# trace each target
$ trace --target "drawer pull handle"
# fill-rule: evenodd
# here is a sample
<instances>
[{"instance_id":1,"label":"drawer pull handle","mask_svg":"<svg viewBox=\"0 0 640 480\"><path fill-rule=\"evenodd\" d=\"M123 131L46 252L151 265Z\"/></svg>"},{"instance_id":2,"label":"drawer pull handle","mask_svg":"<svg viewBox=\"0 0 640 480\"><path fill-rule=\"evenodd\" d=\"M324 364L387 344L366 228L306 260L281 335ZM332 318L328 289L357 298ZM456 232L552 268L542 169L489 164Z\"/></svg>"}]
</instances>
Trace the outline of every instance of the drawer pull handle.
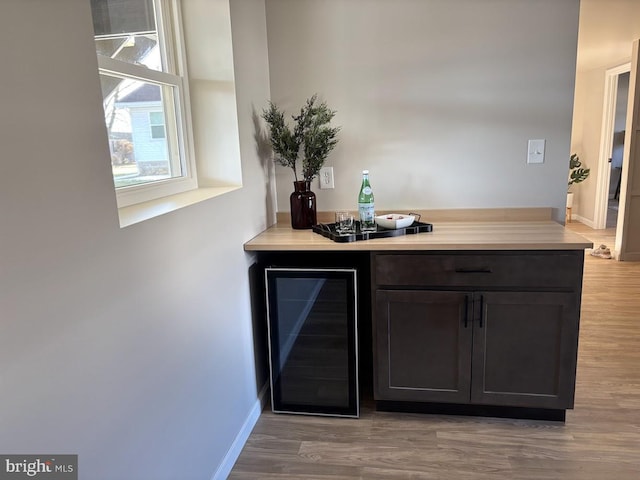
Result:
<instances>
[{"instance_id":1,"label":"drawer pull handle","mask_svg":"<svg viewBox=\"0 0 640 480\"><path fill-rule=\"evenodd\" d=\"M455 271L457 273L492 273L491 269L488 267L482 267L480 268L456 268Z\"/></svg>"}]
</instances>

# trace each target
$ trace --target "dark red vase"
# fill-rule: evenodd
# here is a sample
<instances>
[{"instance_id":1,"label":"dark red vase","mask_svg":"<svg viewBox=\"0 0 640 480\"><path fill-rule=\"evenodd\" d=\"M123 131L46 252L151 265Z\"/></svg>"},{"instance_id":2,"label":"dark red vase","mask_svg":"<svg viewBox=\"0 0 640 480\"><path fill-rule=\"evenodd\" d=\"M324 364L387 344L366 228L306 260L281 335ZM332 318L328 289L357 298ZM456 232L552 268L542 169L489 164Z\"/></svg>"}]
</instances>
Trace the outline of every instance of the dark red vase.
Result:
<instances>
[{"instance_id":1,"label":"dark red vase","mask_svg":"<svg viewBox=\"0 0 640 480\"><path fill-rule=\"evenodd\" d=\"M294 181L294 192L291 193L290 198L291 223L293 229L308 229L317 224L316 205L316 196L310 189L310 181Z\"/></svg>"}]
</instances>

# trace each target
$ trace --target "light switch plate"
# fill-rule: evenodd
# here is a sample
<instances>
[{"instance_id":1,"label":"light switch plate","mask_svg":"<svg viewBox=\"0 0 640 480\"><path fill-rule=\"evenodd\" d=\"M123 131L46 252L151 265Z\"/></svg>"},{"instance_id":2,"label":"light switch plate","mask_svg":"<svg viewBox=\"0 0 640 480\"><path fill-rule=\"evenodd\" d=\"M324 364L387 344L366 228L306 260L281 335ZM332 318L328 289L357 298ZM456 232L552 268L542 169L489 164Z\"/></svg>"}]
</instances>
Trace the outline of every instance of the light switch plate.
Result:
<instances>
[{"instance_id":1,"label":"light switch plate","mask_svg":"<svg viewBox=\"0 0 640 480\"><path fill-rule=\"evenodd\" d=\"M530 139L528 142L528 147L527 164L539 164L544 163L545 145L545 139Z\"/></svg>"}]
</instances>

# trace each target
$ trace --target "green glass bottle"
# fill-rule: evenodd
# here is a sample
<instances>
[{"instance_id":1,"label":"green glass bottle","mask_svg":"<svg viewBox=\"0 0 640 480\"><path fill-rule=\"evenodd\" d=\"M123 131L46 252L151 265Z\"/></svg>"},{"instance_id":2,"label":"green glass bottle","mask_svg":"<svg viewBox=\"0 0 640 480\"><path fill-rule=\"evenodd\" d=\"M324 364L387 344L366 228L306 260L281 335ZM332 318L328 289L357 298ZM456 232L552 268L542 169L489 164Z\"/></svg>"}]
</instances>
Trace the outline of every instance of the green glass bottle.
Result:
<instances>
[{"instance_id":1,"label":"green glass bottle","mask_svg":"<svg viewBox=\"0 0 640 480\"><path fill-rule=\"evenodd\" d=\"M369 180L369 170L363 170L362 175L362 183L358 199L358 206L360 226L360 230L363 232L369 232L376 231L374 201L374 197Z\"/></svg>"}]
</instances>

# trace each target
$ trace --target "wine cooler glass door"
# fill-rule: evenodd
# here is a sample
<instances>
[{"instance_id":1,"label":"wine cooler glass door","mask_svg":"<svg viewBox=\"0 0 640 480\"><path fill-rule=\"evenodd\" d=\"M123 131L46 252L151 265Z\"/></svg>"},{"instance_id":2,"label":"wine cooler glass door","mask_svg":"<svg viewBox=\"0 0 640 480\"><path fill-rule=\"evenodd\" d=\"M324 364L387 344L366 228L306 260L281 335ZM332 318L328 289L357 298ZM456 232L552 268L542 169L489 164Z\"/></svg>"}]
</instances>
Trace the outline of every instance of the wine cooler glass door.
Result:
<instances>
[{"instance_id":1,"label":"wine cooler glass door","mask_svg":"<svg viewBox=\"0 0 640 480\"><path fill-rule=\"evenodd\" d=\"M274 412L346 416L357 417L359 413L357 367L357 278L355 269L303 269L270 267L265 270L267 295L272 406Z\"/></svg>"}]
</instances>

